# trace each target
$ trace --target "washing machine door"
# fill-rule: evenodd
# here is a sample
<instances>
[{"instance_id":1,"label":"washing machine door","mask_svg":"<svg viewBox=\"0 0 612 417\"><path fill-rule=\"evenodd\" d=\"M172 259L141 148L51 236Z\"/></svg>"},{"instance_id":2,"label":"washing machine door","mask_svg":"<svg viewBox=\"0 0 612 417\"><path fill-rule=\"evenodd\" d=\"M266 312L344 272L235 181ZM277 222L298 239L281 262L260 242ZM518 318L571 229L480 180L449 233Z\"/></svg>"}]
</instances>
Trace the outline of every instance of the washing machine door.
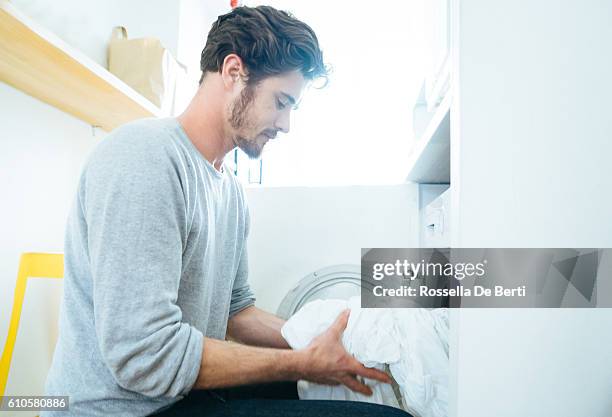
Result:
<instances>
[{"instance_id":1,"label":"washing machine door","mask_svg":"<svg viewBox=\"0 0 612 417\"><path fill-rule=\"evenodd\" d=\"M277 315L282 318L287 319L297 312L300 308L309 302L320 299L347 299L353 296L359 296L361 292L361 269L359 265L338 265L321 269L310 274L301 279L295 287L289 291L282 301L277 311ZM394 380L392 385L397 400L399 404L403 404L402 398L399 387Z\"/></svg>"},{"instance_id":2,"label":"washing machine door","mask_svg":"<svg viewBox=\"0 0 612 417\"><path fill-rule=\"evenodd\" d=\"M277 311L277 315L282 318L287 319L297 312L302 306L311 301L322 299L347 299L353 296L359 296L361 291L361 270L359 265L337 265L318 270L302 278L294 288L289 291L282 301Z\"/></svg>"}]
</instances>

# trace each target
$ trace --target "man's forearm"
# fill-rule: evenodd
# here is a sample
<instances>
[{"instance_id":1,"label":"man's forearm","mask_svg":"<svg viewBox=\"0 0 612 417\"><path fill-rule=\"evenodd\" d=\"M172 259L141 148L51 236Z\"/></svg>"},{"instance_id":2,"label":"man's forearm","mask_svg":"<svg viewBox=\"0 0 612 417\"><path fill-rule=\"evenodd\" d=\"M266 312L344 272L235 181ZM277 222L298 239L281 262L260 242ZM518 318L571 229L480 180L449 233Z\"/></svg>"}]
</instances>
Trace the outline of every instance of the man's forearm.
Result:
<instances>
[{"instance_id":1,"label":"man's forearm","mask_svg":"<svg viewBox=\"0 0 612 417\"><path fill-rule=\"evenodd\" d=\"M254 347L214 339L205 338L203 348L202 358L198 376L193 388L198 389L218 388L265 382L296 380L301 379L329 385L343 384L354 391L371 396L372 390L357 377L373 379L389 384L392 380L385 372L375 369L367 368L346 351L342 344L342 335L348 323L349 310L342 312L328 329L314 338L306 348L298 350Z\"/></svg>"},{"instance_id":2,"label":"man's forearm","mask_svg":"<svg viewBox=\"0 0 612 417\"><path fill-rule=\"evenodd\" d=\"M270 347L283 349L290 348L281 333L281 329L286 321L274 315L264 311L254 306L252 306L243 310L231 318L228 323L227 333L229 337L242 343L253 346Z\"/></svg>"},{"instance_id":3,"label":"man's forearm","mask_svg":"<svg viewBox=\"0 0 612 417\"><path fill-rule=\"evenodd\" d=\"M265 382L293 380L299 379L302 372L303 363L302 352L285 349L278 349L247 346L237 343L205 338L200 371L193 389L211 389Z\"/></svg>"}]
</instances>

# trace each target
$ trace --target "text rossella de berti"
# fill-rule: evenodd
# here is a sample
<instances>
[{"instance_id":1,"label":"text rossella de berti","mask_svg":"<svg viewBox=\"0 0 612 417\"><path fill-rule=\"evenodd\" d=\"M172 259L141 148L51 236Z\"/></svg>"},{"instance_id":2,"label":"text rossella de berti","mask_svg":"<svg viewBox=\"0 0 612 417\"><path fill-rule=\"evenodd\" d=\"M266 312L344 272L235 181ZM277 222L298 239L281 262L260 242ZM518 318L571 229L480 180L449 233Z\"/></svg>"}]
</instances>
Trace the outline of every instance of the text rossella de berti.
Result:
<instances>
[{"instance_id":1,"label":"text rossella de berti","mask_svg":"<svg viewBox=\"0 0 612 417\"><path fill-rule=\"evenodd\" d=\"M526 285L509 288L500 285L496 285L490 288L484 285L475 284L469 288L460 285L454 288L432 288L427 285L413 285L415 280L431 277L442 279L455 278L458 282L470 277L481 280L486 279L486 273L487 259L477 263L455 263L449 262L445 263L420 261L415 263L406 259L402 260L398 259L393 262L383 263L374 263L372 267L371 276L373 280L381 282L388 277L398 277L410 281L410 285L404 285L394 288L387 288L383 285L375 285L372 291L376 297L438 297L442 296L459 297L526 297Z\"/></svg>"}]
</instances>

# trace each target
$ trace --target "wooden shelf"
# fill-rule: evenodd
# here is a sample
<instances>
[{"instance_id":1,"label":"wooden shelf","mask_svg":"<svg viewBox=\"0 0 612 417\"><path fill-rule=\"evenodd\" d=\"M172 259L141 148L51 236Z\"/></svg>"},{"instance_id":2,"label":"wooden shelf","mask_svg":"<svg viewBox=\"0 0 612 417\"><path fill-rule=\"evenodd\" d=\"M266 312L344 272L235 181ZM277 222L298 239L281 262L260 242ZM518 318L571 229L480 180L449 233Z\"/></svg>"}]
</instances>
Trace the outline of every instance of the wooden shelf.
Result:
<instances>
[{"instance_id":1,"label":"wooden shelf","mask_svg":"<svg viewBox=\"0 0 612 417\"><path fill-rule=\"evenodd\" d=\"M153 116L160 116L160 110L154 105L105 69L87 57L67 45L56 36L43 29L5 0L0 0L0 80L22 91L78 118L94 126L98 126L107 131L134 119Z\"/></svg>"},{"instance_id":2,"label":"wooden shelf","mask_svg":"<svg viewBox=\"0 0 612 417\"><path fill-rule=\"evenodd\" d=\"M450 183L450 111L451 97L449 92L438 107L424 132L422 137L416 141L413 149L409 156L409 169L406 181L421 183L430 183L434 184L443 183Z\"/></svg>"}]
</instances>

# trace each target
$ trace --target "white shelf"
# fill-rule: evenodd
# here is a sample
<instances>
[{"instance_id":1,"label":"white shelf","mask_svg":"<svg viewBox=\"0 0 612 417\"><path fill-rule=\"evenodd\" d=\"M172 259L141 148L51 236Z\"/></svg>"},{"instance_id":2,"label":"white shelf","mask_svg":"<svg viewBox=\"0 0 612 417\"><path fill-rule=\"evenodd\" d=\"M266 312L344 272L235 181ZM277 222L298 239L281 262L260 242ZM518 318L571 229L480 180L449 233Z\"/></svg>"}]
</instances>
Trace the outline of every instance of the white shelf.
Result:
<instances>
[{"instance_id":1,"label":"white shelf","mask_svg":"<svg viewBox=\"0 0 612 417\"><path fill-rule=\"evenodd\" d=\"M443 183L450 183L450 112L451 96L449 92L442 101L438 107L423 134L416 142L409 156L407 181L419 183L430 183L434 184Z\"/></svg>"},{"instance_id":2,"label":"white shelf","mask_svg":"<svg viewBox=\"0 0 612 417\"><path fill-rule=\"evenodd\" d=\"M158 108L108 71L78 51L73 49L55 35L45 30L19 11L6 0L0 0L0 80L22 91L78 118L90 124L108 131L124 123L142 117L158 116L162 113Z\"/></svg>"}]
</instances>

